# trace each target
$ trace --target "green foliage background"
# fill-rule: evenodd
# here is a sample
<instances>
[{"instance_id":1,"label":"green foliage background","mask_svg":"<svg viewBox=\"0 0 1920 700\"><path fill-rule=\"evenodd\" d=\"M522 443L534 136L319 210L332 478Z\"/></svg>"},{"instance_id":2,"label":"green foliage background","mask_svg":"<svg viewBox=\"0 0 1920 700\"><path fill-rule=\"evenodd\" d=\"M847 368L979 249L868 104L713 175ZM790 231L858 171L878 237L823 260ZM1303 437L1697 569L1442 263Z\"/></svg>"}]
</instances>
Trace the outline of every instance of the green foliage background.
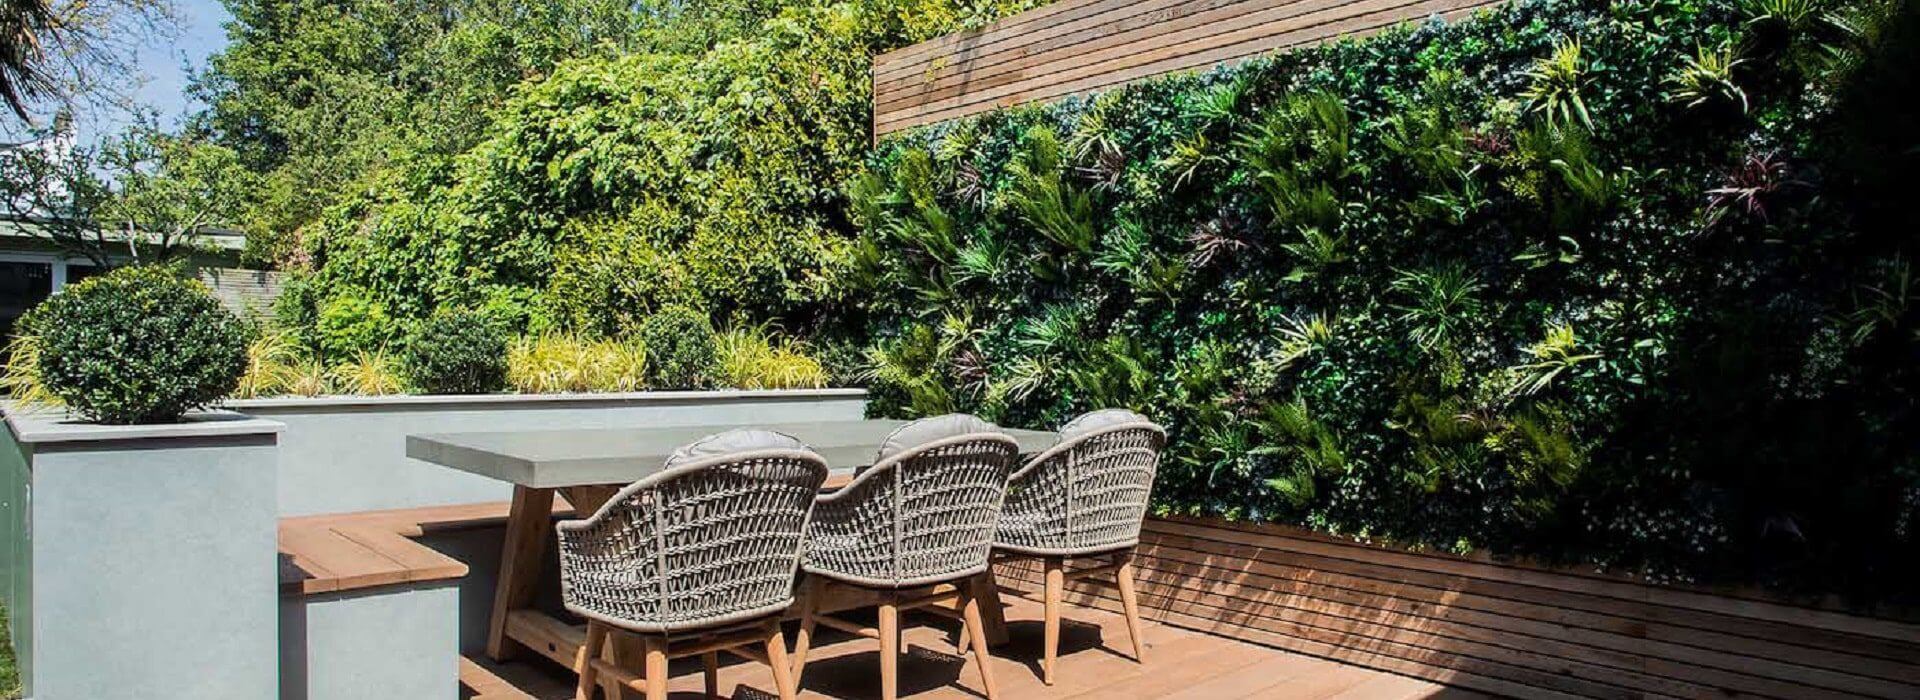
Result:
<instances>
[{"instance_id":1,"label":"green foliage background","mask_svg":"<svg viewBox=\"0 0 1920 700\"><path fill-rule=\"evenodd\" d=\"M1914 110L1873 97L1911 89L1917 3L1672 0L1521 2L1457 24L1410 27L1369 40L1307 49L1204 75L1157 80L1086 98L938 125L884 143L849 189L860 236L844 296L859 303L880 413L974 411L1009 425L1052 425L1090 407L1131 406L1167 424L1173 439L1155 491L1161 510L1300 523L1326 531L1448 549L1489 548L1686 581L1753 582L1866 595L1911 594L1920 552L1920 449L1914 399L1920 343L1911 273L1916 215L1907 195L1920 158Z\"/></svg>"},{"instance_id":2,"label":"green foliage background","mask_svg":"<svg viewBox=\"0 0 1920 700\"><path fill-rule=\"evenodd\" d=\"M517 330L622 335L656 308L685 304L720 320L734 315L806 325L835 297L826 283L844 263L849 236L839 184L856 172L867 149L870 56L878 51L956 30L1032 4L1035 0L857 0L774 3L751 0L636 4L575 0L529 6L474 0L427 4L293 0L234 0L230 43L196 85L212 107L197 123L233 148L266 182L253 222L262 253L308 276L282 313L294 328L310 328L330 307L416 320L444 307L482 308ZM313 349L333 354L326 337L306 337Z\"/></svg>"}]
</instances>

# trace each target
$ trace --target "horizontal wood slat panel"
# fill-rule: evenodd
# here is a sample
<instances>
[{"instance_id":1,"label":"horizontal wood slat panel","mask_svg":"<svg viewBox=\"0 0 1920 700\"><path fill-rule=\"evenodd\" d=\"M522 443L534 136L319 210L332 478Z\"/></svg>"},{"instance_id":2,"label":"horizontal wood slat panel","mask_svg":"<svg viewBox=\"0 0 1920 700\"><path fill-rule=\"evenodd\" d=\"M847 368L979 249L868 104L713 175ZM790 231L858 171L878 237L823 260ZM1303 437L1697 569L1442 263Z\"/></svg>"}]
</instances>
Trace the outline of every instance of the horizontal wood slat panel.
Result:
<instances>
[{"instance_id":1,"label":"horizontal wood slat panel","mask_svg":"<svg viewBox=\"0 0 1920 700\"><path fill-rule=\"evenodd\" d=\"M1456 17L1499 0L1065 0L1005 19L981 29L925 42L875 57L873 68L875 136L1020 103L1049 100L1167 73L1211 67L1286 48L1370 32L1436 15Z\"/></svg>"},{"instance_id":2,"label":"horizontal wood slat panel","mask_svg":"<svg viewBox=\"0 0 1920 700\"><path fill-rule=\"evenodd\" d=\"M1488 692L1527 696L1637 697L1920 698L1920 625L1568 572L1368 546L1283 527L1182 518L1150 519L1135 558L1143 614L1162 622ZM1014 559L996 567L1003 588L1036 596L1042 579L1037 561ZM1117 594L1108 587L1069 583L1071 601L1109 611L1120 609Z\"/></svg>"}]
</instances>

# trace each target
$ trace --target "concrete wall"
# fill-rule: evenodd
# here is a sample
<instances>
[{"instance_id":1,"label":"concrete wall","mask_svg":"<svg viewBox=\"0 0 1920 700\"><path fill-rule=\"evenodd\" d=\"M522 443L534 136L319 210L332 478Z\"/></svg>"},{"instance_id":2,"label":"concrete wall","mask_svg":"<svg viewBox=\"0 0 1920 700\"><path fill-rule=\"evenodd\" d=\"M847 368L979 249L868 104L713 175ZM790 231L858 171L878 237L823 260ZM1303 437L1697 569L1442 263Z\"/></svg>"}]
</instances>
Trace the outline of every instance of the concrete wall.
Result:
<instances>
[{"instance_id":1,"label":"concrete wall","mask_svg":"<svg viewBox=\"0 0 1920 700\"><path fill-rule=\"evenodd\" d=\"M653 427L707 424L740 424L863 419L866 392L856 389L779 391L643 392L622 394L346 397L233 401L228 408L285 424L277 511L283 516L501 501L511 497L509 484L404 457L405 437L410 434L581 428Z\"/></svg>"},{"instance_id":2,"label":"concrete wall","mask_svg":"<svg viewBox=\"0 0 1920 700\"><path fill-rule=\"evenodd\" d=\"M390 698L411 700L452 699L458 695L459 639L459 591L454 580L284 598L281 603L280 700L360 700L366 698Z\"/></svg>"},{"instance_id":3,"label":"concrete wall","mask_svg":"<svg viewBox=\"0 0 1920 700\"><path fill-rule=\"evenodd\" d=\"M33 646L32 623L30 502L28 498L31 475L26 448L15 439L11 430L0 428L0 537L6 538L0 544L0 599L8 611L8 629L1 631L7 634L16 655L16 670L23 681L32 675Z\"/></svg>"},{"instance_id":4,"label":"concrete wall","mask_svg":"<svg viewBox=\"0 0 1920 700\"><path fill-rule=\"evenodd\" d=\"M277 692L277 597L275 488L278 424L234 415L199 416L195 421L159 426L102 426L68 422L61 416L7 411L7 450L18 454L27 467L26 499L8 505L7 520L19 518L23 528L13 533L28 548L25 561L9 561L9 578L25 575L27 594L13 593L27 642L21 653L25 692L38 700L84 700L139 697L254 700Z\"/></svg>"}]
</instances>

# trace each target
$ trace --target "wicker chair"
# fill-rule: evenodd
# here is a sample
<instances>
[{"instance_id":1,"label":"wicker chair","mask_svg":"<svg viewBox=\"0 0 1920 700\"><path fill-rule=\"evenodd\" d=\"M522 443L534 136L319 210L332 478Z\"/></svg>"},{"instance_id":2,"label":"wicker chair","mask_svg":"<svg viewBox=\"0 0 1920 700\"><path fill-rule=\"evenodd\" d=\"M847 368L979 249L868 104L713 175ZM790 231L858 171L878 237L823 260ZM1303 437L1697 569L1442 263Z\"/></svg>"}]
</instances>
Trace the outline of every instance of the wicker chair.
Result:
<instances>
[{"instance_id":1,"label":"wicker chair","mask_svg":"<svg viewBox=\"0 0 1920 700\"><path fill-rule=\"evenodd\" d=\"M1060 631L1060 612L1065 583L1111 573L1119 591L1136 662L1143 659L1143 643L1131 562L1132 550L1137 545L1160 453L1165 443L1165 431L1142 415L1122 409L1108 409L1085 414L1061 427L1061 443L1036 456L1012 476L995 544L996 559L1039 558L1045 571L1043 681L1050 686L1054 681ZM1105 563L1067 570L1068 560L1105 559Z\"/></svg>"},{"instance_id":2,"label":"wicker chair","mask_svg":"<svg viewBox=\"0 0 1920 700\"><path fill-rule=\"evenodd\" d=\"M808 531L800 630L794 647L795 683L799 682L817 623L880 640L882 698L897 698L900 613L916 608L957 613L969 631L981 629L981 614L975 581L985 579L1007 479L1019 449L1015 441L990 424L975 417L957 414L915 421L896 431L882 448L874 465L838 491L819 497ZM969 633L987 697L997 697L984 635ZM878 598L878 627L870 628L833 618L830 614L871 603Z\"/></svg>"},{"instance_id":3,"label":"wicker chair","mask_svg":"<svg viewBox=\"0 0 1920 700\"><path fill-rule=\"evenodd\" d=\"M813 500L829 472L823 459L793 437L764 431L739 430L713 435L682 448L666 461L664 470L622 489L589 518L557 524L565 608L588 620L587 639L573 663L579 678L577 698L587 700L602 674L618 685L645 692L648 700L665 699L668 659L698 654L704 657L709 697L717 695L717 653L723 650L770 665L782 700L793 693L786 648L778 622L794 601L794 583ZM609 638L616 632L637 635L644 649L644 674L638 675L606 659Z\"/></svg>"}]
</instances>

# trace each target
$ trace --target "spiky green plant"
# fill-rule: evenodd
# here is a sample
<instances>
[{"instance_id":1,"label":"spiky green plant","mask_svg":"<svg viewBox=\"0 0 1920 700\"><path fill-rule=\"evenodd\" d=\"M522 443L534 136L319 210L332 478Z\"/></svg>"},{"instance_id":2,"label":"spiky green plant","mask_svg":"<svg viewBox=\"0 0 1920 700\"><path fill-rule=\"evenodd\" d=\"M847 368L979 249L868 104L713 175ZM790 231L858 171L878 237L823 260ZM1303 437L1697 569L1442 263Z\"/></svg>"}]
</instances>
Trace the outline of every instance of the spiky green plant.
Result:
<instances>
[{"instance_id":1,"label":"spiky green plant","mask_svg":"<svg viewBox=\"0 0 1920 700\"><path fill-rule=\"evenodd\" d=\"M330 393L333 389L333 374L324 364L314 360L305 360L289 368L284 389L285 393L295 396L316 397Z\"/></svg>"},{"instance_id":2,"label":"spiky green plant","mask_svg":"<svg viewBox=\"0 0 1920 700\"><path fill-rule=\"evenodd\" d=\"M1052 128L1035 126L1021 138L1020 150L1008 167L1011 184L1005 195L1007 204L1029 225L1059 247L1078 254L1090 253L1098 238L1091 194L1070 184L1066 178L1065 163L1059 138Z\"/></svg>"},{"instance_id":3,"label":"spiky green plant","mask_svg":"<svg viewBox=\"0 0 1920 700\"><path fill-rule=\"evenodd\" d=\"M878 384L883 389L897 390L906 396L906 409L918 416L938 415L951 412L958 406L955 397L948 387L947 374L950 368L951 357L943 352L940 336L934 327L924 324L914 324L898 337L873 346L868 350L866 367L859 376L861 380Z\"/></svg>"},{"instance_id":4,"label":"spiky green plant","mask_svg":"<svg viewBox=\"0 0 1920 700\"><path fill-rule=\"evenodd\" d=\"M351 360L337 364L331 371L332 384L345 394L369 396L390 395L403 393L406 388L403 376L395 358L385 351L363 351L355 355Z\"/></svg>"},{"instance_id":5,"label":"spiky green plant","mask_svg":"<svg viewBox=\"0 0 1920 700\"><path fill-rule=\"evenodd\" d=\"M1348 458L1336 434L1313 416L1304 400L1297 398L1291 401L1276 402L1265 406L1260 416L1259 425L1264 444L1252 450L1253 454L1267 456L1278 462L1273 471L1277 472L1265 479L1267 487L1298 508L1310 503L1317 491L1316 482L1321 475L1338 474L1346 468Z\"/></svg>"},{"instance_id":6,"label":"spiky green plant","mask_svg":"<svg viewBox=\"0 0 1920 700\"><path fill-rule=\"evenodd\" d=\"M1333 94L1316 92L1290 96L1283 103L1268 111L1267 117L1240 136L1235 144L1250 176L1263 193L1276 225L1316 228L1325 233L1335 232L1345 209L1332 184L1358 171L1351 157L1353 123L1344 101Z\"/></svg>"},{"instance_id":7,"label":"spiky green plant","mask_svg":"<svg viewBox=\"0 0 1920 700\"><path fill-rule=\"evenodd\" d=\"M1009 246L1002 238L983 234L959 250L955 258L952 275L957 282L978 282L990 284L1002 279L1011 271L1011 251Z\"/></svg>"},{"instance_id":8,"label":"spiky green plant","mask_svg":"<svg viewBox=\"0 0 1920 700\"><path fill-rule=\"evenodd\" d=\"M638 391L645 386L647 352L639 342L604 339L593 339L561 333L519 338L508 348L508 384L521 393L570 393Z\"/></svg>"},{"instance_id":9,"label":"spiky green plant","mask_svg":"<svg viewBox=\"0 0 1920 700\"><path fill-rule=\"evenodd\" d=\"M1601 359L1603 354L1588 352L1582 352L1579 341L1571 324L1555 323L1549 327L1543 339L1525 348L1532 361L1509 368L1508 373L1513 378L1509 393L1518 396L1532 395L1545 389L1566 372L1581 364Z\"/></svg>"},{"instance_id":10,"label":"spiky green plant","mask_svg":"<svg viewBox=\"0 0 1920 700\"><path fill-rule=\"evenodd\" d=\"M1285 369L1307 356L1324 351L1334 340L1334 322L1324 313L1301 317L1286 317L1279 331L1281 342L1274 359L1279 369Z\"/></svg>"},{"instance_id":11,"label":"spiky green plant","mask_svg":"<svg viewBox=\"0 0 1920 700\"><path fill-rule=\"evenodd\" d=\"M819 361L807 355L790 339L776 337L766 325L750 326L740 325L716 333L716 363L720 381L726 386L744 389L779 389L816 388L827 386L828 374Z\"/></svg>"},{"instance_id":12,"label":"spiky green plant","mask_svg":"<svg viewBox=\"0 0 1920 700\"><path fill-rule=\"evenodd\" d=\"M1878 280L1858 286L1853 295L1854 309L1846 314L1846 319L1852 327L1851 337L1855 345L1864 343L1884 329L1895 328L1906 322L1913 307L1920 306L1920 285L1916 285L1910 262L1903 257L1897 257L1878 265ZM1920 341L1920 330L1916 330L1913 338Z\"/></svg>"},{"instance_id":13,"label":"spiky green plant","mask_svg":"<svg viewBox=\"0 0 1920 700\"><path fill-rule=\"evenodd\" d=\"M39 368L40 340L36 334L22 333L12 337L6 348L6 362L4 376L0 376L0 391L14 401L30 405L57 406L62 402L42 382Z\"/></svg>"},{"instance_id":14,"label":"spiky green plant","mask_svg":"<svg viewBox=\"0 0 1920 700\"><path fill-rule=\"evenodd\" d=\"M1093 265L1127 281L1130 287L1140 296L1156 296L1172 299L1179 291L1186 267L1179 259L1161 254L1151 240L1151 233L1137 219L1123 219L1108 233L1103 250L1094 258Z\"/></svg>"},{"instance_id":15,"label":"spiky green plant","mask_svg":"<svg viewBox=\"0 0 1920 700\"><path fill-rule=\"evenodd\" d=\"M234 397L244 399L287 394L303 360L299 343L290 333L269 328L249 344L247 352L247 367L234 393Z\"/></svg>"},{"instance_id":16,"label":"spiky green plant","mask_svg":"<svg viewBox=\"0 0 1920 700\"><path fill-rule=\"evenodd\" d=\"M1469 326L1479 314L1482 305L1478 295L1484 286L1461 265L1450 265L1426 270L1400 270L1389 288L1401 301L1392 306L1401 312L1399 320L1409 325L1410 338L1424 350L1432 350L1446 342Z\"/></svg>"},{"instance_id":17,"label":"spiky green plant","mask_svg":"<svg viewBox=\"0 0 1920 700\"><path fill-rule=\"evenodd\" d=\"M1581 92L1589 81L1581 43L1577 40L1565 40L1557 43L1550 54L1537 60L1524 74L1531 80L1522 95L1529 103L1531 111L1542 114L1550 128L1557 130L1576 124L1587 130L1592 130L1592 121Z\"/></svg>"},{"instance_id":18,"label":"spiky green plant","mask_svg":"<svg viewBox=\"0 0 1920 700\"><path fill-rule=\"evenodd\" d=\"M1715 49L1698 46L1693 54L1682 57L1682 64L1664 79L1669 87L1668 98L1694 109L1715 104L1737 105L1742 114L1749 110L1748 96L1735 80L1734 71L1745 63L1731 43L1725 43Z\"/></svg>"}]
</instances>

